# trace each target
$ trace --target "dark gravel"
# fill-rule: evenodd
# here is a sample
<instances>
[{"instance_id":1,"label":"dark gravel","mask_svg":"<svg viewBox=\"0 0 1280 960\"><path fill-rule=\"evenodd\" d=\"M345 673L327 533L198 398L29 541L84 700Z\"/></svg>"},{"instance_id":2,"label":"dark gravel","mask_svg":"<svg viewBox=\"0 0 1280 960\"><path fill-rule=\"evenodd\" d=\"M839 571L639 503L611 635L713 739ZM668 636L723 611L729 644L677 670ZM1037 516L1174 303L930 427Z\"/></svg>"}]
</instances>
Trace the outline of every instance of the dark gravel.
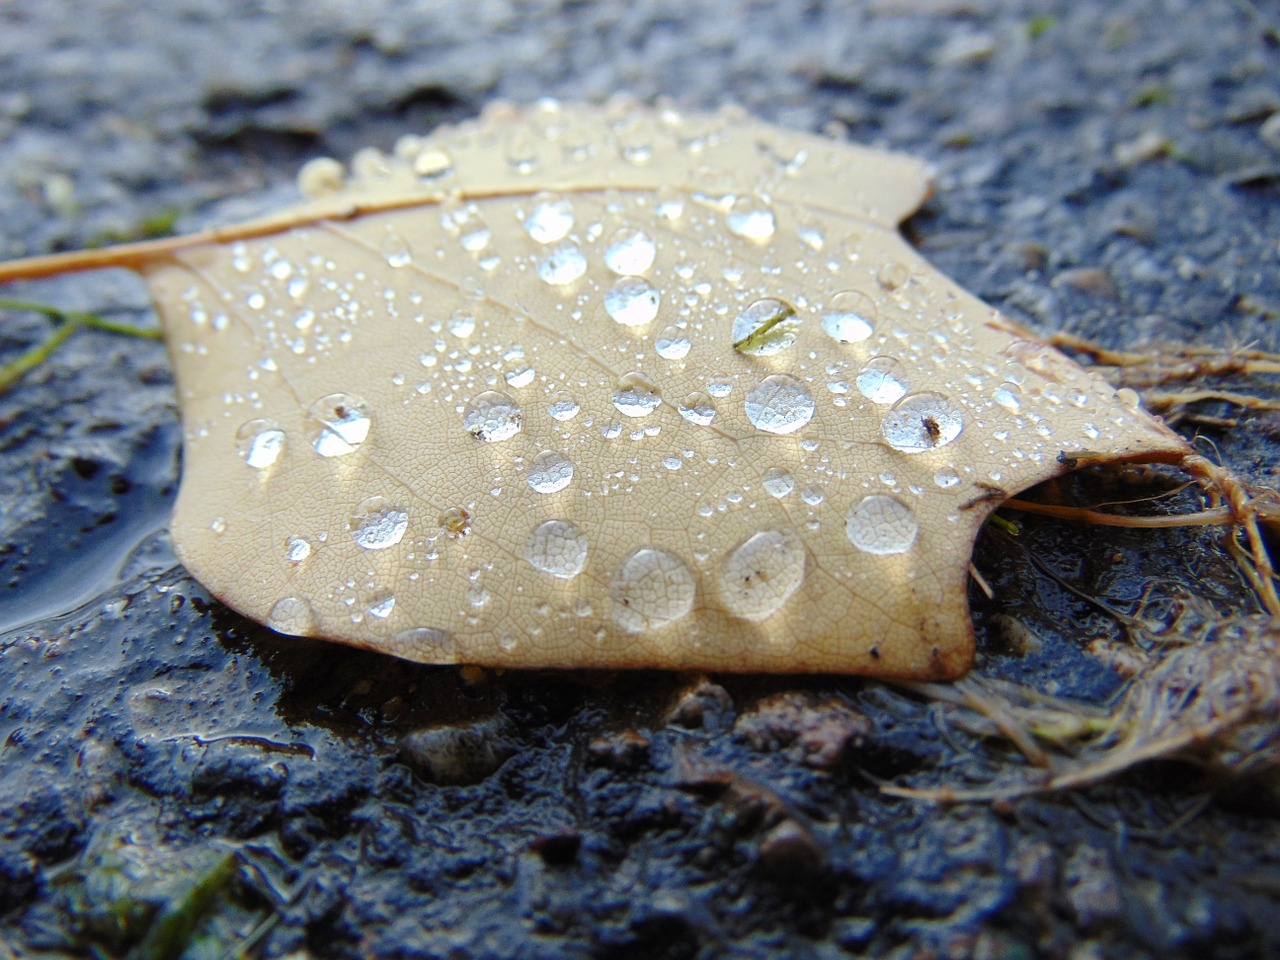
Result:
<instances>
[{"instance_id":1,"label":"dark gravel","mask_svg":"<svg viewBox=\"0 0 1280 960\"><path fill-rule=\"evenodd\" d=\"M509 674L470 685L455 672L277 636L224 610L176 566L163 527L179 476L177 414L161 345L86 333L0 401L0 823L0 956L240 956L423 958L710 957L1265 957L1280 954L1280 804L1273 780L1232 788L1176 764L1154 764L1086 791L1007 804L939 807L884 796L878 783L959 784L991 773L1001 758L918 698L874 682L821 678L691 678L668 675ZM921 154L938 167L938 190L907 234L943 271L1040 331L1067 329L1117 345L1169 340L1280 350L1280 14L1268 0L882 0L761 4L648 2L282 3L271 0L8 0L0 9L0 256L139 235L174 214L187 226L286 198L297 163L468 116L493 97L599 99L621 89L701 108L734 99L767 119L806 130L846 123L852 138ZM1132 614L1144 600L1190 595L1222 612L1257 612L1215 533L1109 533L1028 520L1019 550L987 536L976 557L997 599L974 598L984 672L1103 702L1122 682L1089 641L1122 639L1117 622L1061 582ZM4 291L153 324L140 282L97 274ZM1205 434L1238 472L1273 481L1280 427L1265 413ZM9 313L0 318L0 359L10 358L48 332L42 319ZM1009 622L1026 627L1037 643L1010 642Z\"/></svg>"}]
</instances>

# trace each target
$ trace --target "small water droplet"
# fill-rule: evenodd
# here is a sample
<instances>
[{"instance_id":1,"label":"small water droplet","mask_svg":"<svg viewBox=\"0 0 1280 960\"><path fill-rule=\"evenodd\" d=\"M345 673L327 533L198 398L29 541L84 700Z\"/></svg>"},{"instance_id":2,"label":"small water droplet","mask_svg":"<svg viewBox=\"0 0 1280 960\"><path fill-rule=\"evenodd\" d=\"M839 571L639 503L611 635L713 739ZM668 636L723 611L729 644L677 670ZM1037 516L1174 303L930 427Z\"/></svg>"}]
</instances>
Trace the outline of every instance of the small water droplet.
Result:
<instances>
[{"instance_id":1,"label":"small water droplet","mask_svg":"<svg viewBox=\"0 0 1280 960\"><path fill-rule=\"evenodd\" d=\"M875 303L868 295L854 289L835 294L827 304L823 312L822 326L825 332L835 340L842 343L854 343L867 340L873 334L877 311Z\"/></svg>"},{"instance_id":2,"label":"small water droplet","mask_svg":"<svg viewBox=\"0 0 1280 960\"><path fill-rule=\"evenodd\" d=\"M452 171L453 162L451 155L444 149L440 147L423 147L413 159L413 170L423 181L432 182L442 178Z\"/></svg>"},{"instance_id":3,"label":"small water droplet","mask_svg":"<svg viewBox=\"0 0 1280 960\"><path fill-rule=\"evenodd\" d=\"M209 529L215 534L221 535L227 530L227 523L224 517L219 516L214 518L209 525Z\"/></svg>"},{"instance_id":4,"label":"small water droplet","mask_svg":"<svg viewBox=\"0 0 1280 960\"><path fill-rule=\"evenodd\" d=\"M768 494L777 499L785 498L793 492L796 486L796 482L793 476L787 471L781 468L774 467L765 472L763 479L763 487Z\"/></svg>"},{"instance_id":5,"label":"small water droplet","mask_svg":"<svg viewBox=\"0 0 1280 960\"><path fill-rule=\"evenodd\" d=\"M748 393L745 399L745 410L749 421L759 429L773 434L790 434L805 426L811 419L816 408L812 395L797 379L785 374L774 374L765 378Z\"/></svg>"},{"instance_id":6,"label":"small water droplet","mask_svg":"<svg viewBox=\"0 0 1280 960\"><path fill-rule=\"evenodd\" d=\"M365 441L370 429L371 419L367 404L363 400L348 394L336 393L325 396L313 403L307 412L311 424L309 438L315 452L324 457L344 456L351 453Z\"/></svg>"},{"instance_id":7,"label":"small water droplet","mask_svg":"<svg viewBox=\"0 0 1280 960\"><path fill-rule=\"evenodd\" d=\"M731 203L726 214L726 226L734 235L758 242L763 242L771 239L776 230L776 219L773 211L766 202L759 197L747 195L736 197Z\"/></svg>"},{"instance_id":8,"label":"small water droplet","mask_svg":"<svg viewBox=\"0 0 1280 960\"><path fill-rule=\"evenodd\" d=\"M604 297L605 310L614 321L625 326L642 326L652 321L657 315L660 305L660 293L642 277L628 276L620 279L608 290Z\"/></svg>"},{"instance_id":9,"label":"small water droplet","mask_svg":"<svg viewBox=\"0 0 1280 960\"><path fill-rule=\"evenodd\" d=\"M472 525L470 513L463 507L449 507L439 517L439 524L446 536L452 539L460 539L470 534Z\"/></svg>"},{"instance_id":10,"label":"small water droplet","mask_svg":"<svg viewBox=\"0 0 1280 960\"><path fill-rule=\"evenodd\" d=\"M537 273L545 283L556 286L570 284L581 278L587 271L587 260L581 249L571 242L563 242L552 248L538 261Z\"/></svg>"},{"instance_id":11,"label":"small water droplet","mask_svg":"<svg viewBox=\"0 0 1280 960\"><path fill-rule=\"evenodd\" d=\"M589 549L587 537L579 527L567 520L551 519L540 524L531 531L526 544L526 559L535 569L560 579L571 579L582 573L585 568Z\"/></svg>"},{"instance_id":12,"label":"small water droplet","mask_svg":"<svg viewBox=\"0 0 1280 960\"><path fill-rule=\"evenodd\" d=\"M788 531L766 530L753 535L729 553L717 571L716 579L721 602L730 614L752 622L762 622L777 612L804 582L807 554L800 539Z\"/></svg>"},{"instance_id":13,"label":"small water droplet","mask_svg":"<svg viewBox=\"0 0 1280 960\"><path fill-rule=\"evenodd\" d=\"M580 406L574 398L564 394L560 394L548 406L548 411L551 417L557 421L564 422L571 420L580 412Z\"/></svg>"},{"instance_id":14,"label":"small water droplet","mask_svg":"<svg viewBox=\"0 0 1280 960\"><path fill-rule=\"evenodd\" d=\"M733 388L733 380L727 377L714 376L708 379L707 387L707 391L712 398L721 399L730 395Z\"/></svg>"},{"instance_id":15,"label":"small water droplet","mask_svg":"<svg viewBox=\"0 0 1280 960\"><path fill-rule=\"evenodd\" d=\"M882 435L892 448L907 453L918 453L944 446L957 438L963 430L964 422L962 414L958 407L942 394L926 392L907 396L899 401L886 415L881 426Z\"/></svg>"},{"instance_id":16,"label":"small water droplet","mask_svg":"<svg viewBox=\"0 0 1280 960\"><path fill-rule=\"evenodd\" d=\"M286 444L285 432L274 421L262 419L254 419L243 424L236 433L236 441L239 454L247 466L257 469L264 469L274 464L283 452Z\"/></svg>"},{"instance_id":17,"label":"small water droplet","mask_svg":"<svg viewBox=\"0 0 1280 960\"><path fill-rule=\"evenodd\" d=\"M621 227L612 236L604 252L604 261L609 270L621 275L637 275L645 273L653 264L656 254L656 245L652 238L642 230L631 227Z\"/></svg>"},{"instance_id":18,"label":"small water droplet","mask_svg":"<svg viewBox=\"0 0 1280 960\"><path fill-rule=\"evenodd\" d=\"M653 412L661 402L660 390L640 374L633 372L625 375L619 380L612 397L613 404L618 411L626 416L636 418L645 416Z\"/></svg>"},{"instance_id":19,"label":"small water droplet","mask_svg":"<svg viewBox=\"0 0 1280 960\"><path fill-rule=\"evenodd\" d=\"M517 389L525 387L532 383L536 375L534 368L530 367L522 367L506 372L505 377L506 382L512 387Z\"/></svg>"},{"instance_id":20,"label":"small water droplet","mask_svg":"<svg viewBox=\"0 0 1280 960\"><path fill-rule=\"evenodd\" d=\"M380 496L365 498L359 503L349 522L353 538L359 547L369 550L379 550L391 548L400 542L408 526L408 515L403 509Z\"/></svg>"},{"instance_id":21,"label":"small water droplet","mask_svg":"<svg viewBox=\"0 0 1280 960\"><path fill-rule=\"evenodd\" d=\"M388 231L384 236L380 245L380 249L390 267L399 268L406 266L412 262L412 254L408 242L399 234L393 231Z\"/></svg>"},{"instance_id":22,"label":"small water droplet","mask_svg":"<svg viewBox=\"0 0 1280 960\"><path fill-rule=\"evenodd\" d=\"M295 566L300 564L310 557L312 550L311 544L306 540L297 536L289 536L285 542L285 556L287 561Z\"/></svg>"},{"instance_id":23,"label":"small water droplet","mask_svg":"<svg viewBox=\"0 0 1280 960\"><path fill-rule=\"evenodd\" d=\"M620 565L613 576L610 589L613 619L625 632L635 634L661 629L684 618L693 609L696 593L696 580L691 570L681 559L663 550L650 547L642 547L632 552Z\"/></svg>"},{"instance_id":24,"label":"small water droplet","mask_svg":"<svg viewBox=\"0 0 1280 960\"><path fill-rule=\"evenodd\" d=\"M910 268L901 262L891 261L884 264L880 269L877 275L877 280L881 287L887 291L896 291L906 286L910 279Z\"/></svg>"},{"instance_id":25,"label":"small water droplet","mask_svg":"<svg viewBox=\"0 0 1280 960\"><path fill-rule=\"evenodd\" d=\"M520 432L522 423L522 411L517 402L508 395L497 391L485 391L472 398L463 415L463 426L473 437L486 442L497 442L507 440Z\"/></svg>"},{"instance_id":26,"label":"small water droplet","mask_svg":"<svg viewBox=\"0 0 1280 960\"><path fill-rule=\"evenodd\" d=\"M878 356L870 360L863 368L856 380L859 391L868 399L877 404L890 404L898 400L906 394L908 385L905 367L896 357Z\"/></svg>"},{"instance_id":27,"label":"small water droplet","mask_svg":"<svg viewBox=\"0 0 1280 960\"><path fill-rule=\"evenodd\" d=\"M676 360L683 359L689 352L691 348L691 342L682 329L673 325L665 328L657 337L655 343L655 350L660 357L667 360Z\"/></svg>"},{"instance_id":28,"label":"small water droplet","mask_svg":"<svg viewBox=\"0 0 1280 960\"><path fill-rule=\"evenodd\" d=\"M765 356L781 352L794 344L797 336L798 322L795 309L791 304L777 298L763 298L755 301L742 310L734 322L731 335L734 349L743 354Z\"/></svg>"},{"instance_id":29,"label":"small water droplet","mask_svg":"<svg viewBox=\"0 0 1280 960\"><path fill-rule=\"evenodd\" d=\"M385 620L390 617L394 609L397 600L393 594L374 598L368 605L366 609L366 615L372 619L381 620Z\"/></svg>"},{"instance_id":30,"label":"small water droplet","mask_svg":"<svg viewBox=\"0 0 1280 960\"><path fill-rule=\"evenodd\" d=\"M428 663L456 663L459 655L457 643L453 635L446 631L427 627L416 627L401 631L393 635L392 642L396 649L413 655L413 658Z\"/></svg>"},{"instance_id":31,"label":"small water droplet","mask_svg":"<svg viewBox=\"0 0 1280 960\"><path fill-rule=\"evenodd\" d=\"M1020 398L1021 388L1013 382L1004 382L997 387L992 395L996 403L1012 411L1020 410L1021 402Z\"/></svg>"},{"instance_id":32,"label":"small water droplet","mask_svg":"<svg viewBox=\"0 0 1280 960\"><path fill-rule=\"evenodd\" d=\"M528 485L537 493L548 494L559 492L569 485L573 479L574 469L572 462L557 451L544 451L537 456L531 465L527 478Z\"/></svg>"},{"instance_id":33,"label":"small water droplet","mask_svg":"<svg viewBox=\"0 0 1280 960\"><path fill-rule=\"evenodd\" d=\"M503 154L508 165L516 172L522 174L529 174L538 166L537 152L532 139L528 132L521 130L516 130L506 137L503 147Z\"/></svg>"},{"instance_id":34,"label":"small water droplet","mask_svg":"<svg viewBox=\"0 0 1280 960\"><path fill-rule=\"evenodd\" d=\"M568 200L558 195L545 193L534 196L532 212L524 219L524 227L532 239L541 244L552 243L564 239L573 228L575 220L572 207Z\"/></svg>"},{"instance_id":35,"label":"small water droplet","mask_svg":"<svg viewBox=\"0 0 1280 960\"><path fill-rule=\"evenodd\" d=\"M453 312L448 321L448 328L451 334L459 338L465 339L473 333L476 327L476 321L474 315L464 310L459 309Z\"/></svg>"},{"instance_id":36,"label":"small water droplet","mask_svg":"<svg viewBox=\"0 0 1280 960\"><path fill-rule=\"evenodd\" d=\"M939 488L946 489L953 487L959 484L960 480L959 476L952 471L948 470L944 470L936 473L934 477L934 482Z\"/></svg>"},{"instance_id":37,"label":"small water droplet","mask_svg":"<svg viewBox=\"0 0 1280 960\"><path fill-rule=\"evenodd\" d=\"M305 636L313 634L317 626L317 618L314 610L309 602L299 597L287 596L277 601L267 614L267 626L279 633L297 636Z\"/></svg>"},{"instance_id":38,"label":"small water droplet","mask_svg":"<svg viewBox=\"0 0 1280 960\"><path fill-rule=\"evenodd\" d=\"M695 425L702 426L710 425L713 421L717 412L711 397L707 394L699 391L691 393L681 400L678 405L678 411L685 420Z\"/></svg>"},{"instance_id":39,"label":"small water droplet","mask_svg":"<svg viewBox=\"0 0 1280 960\"><path fill-rule=\"evenodd\" d=\"M846 531L848 538L853 545L864 552L876 555L890 555L904 553L913 545L918 533L918 522L911 508L892 496L877 494L868 496L850 510L846 519Z\"/></svg>"}]
</instances>

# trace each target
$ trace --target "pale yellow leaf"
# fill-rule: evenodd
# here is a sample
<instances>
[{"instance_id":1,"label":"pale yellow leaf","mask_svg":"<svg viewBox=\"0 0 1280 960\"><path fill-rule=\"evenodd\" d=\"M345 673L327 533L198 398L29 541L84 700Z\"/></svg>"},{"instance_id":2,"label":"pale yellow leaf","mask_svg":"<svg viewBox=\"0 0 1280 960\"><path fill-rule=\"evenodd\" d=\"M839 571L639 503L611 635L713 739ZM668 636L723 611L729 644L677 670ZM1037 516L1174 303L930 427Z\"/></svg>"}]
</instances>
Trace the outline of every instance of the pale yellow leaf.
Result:
<instances>
[{"instance_id":1,"label":"pale yellow leaf","mask_svg":"<svg viewBox=\"0 0 1280 960\"><path fill-rule=\"evenodd\" d=\"M1069 459L1179 461L1188 450L1180 438L1108 386L956 286L909 248L895 228L927 195L926 170L914 159L778 129L732 112L690 116L627 105L605 110L544 105L527 112L498 106L478 121L401 142L393 156L362 152L348 174L332 161L312 162L299 178L310 199L265 221L180 240L0 267L0 279L121 263L144 273L162 316L176 373L185 433L185 469L172 529L177 552L194 575L228 605L283 632L317 636L431 663L843 672L919 678L953 678L969 668L974 650L966 596L971 545L982 522L1004 498L1064 471Z\"/></svg>"}]
</instances>

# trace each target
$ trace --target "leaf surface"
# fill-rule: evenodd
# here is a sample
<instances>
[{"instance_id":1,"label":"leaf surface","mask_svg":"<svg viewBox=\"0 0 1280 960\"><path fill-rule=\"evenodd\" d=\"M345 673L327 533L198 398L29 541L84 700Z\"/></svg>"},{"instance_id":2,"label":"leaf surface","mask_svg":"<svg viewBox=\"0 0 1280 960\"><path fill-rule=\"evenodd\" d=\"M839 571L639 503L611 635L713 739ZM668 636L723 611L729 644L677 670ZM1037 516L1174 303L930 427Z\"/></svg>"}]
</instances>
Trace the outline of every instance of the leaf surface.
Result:
<instances>
[{"instance_id":1,"label":"leaf surface","mask_svg":"<svg viewBox=\"0 0 1280 960\"><path fill-rule=\"evenodd\" d=\"M825 671L923 678L958 677L974 657L966 593L971 546L982 522L1003 499L1064 471L1070 459L1179 461L1188 451L1183 440L1107 385L955 285L905 244L896 227L927 195L926 168L909 158L782 130L727 111L714 115L542 105L525 112L499 106L477 121L400 142L393 156L359 153L349 175L330 161L313 162L299 176L308 201L263 221L190 238L97 253L71 266L126 264L145 274L163 319L183 409L185 466L172 532L181 559L199 580L233 608L282 632L322 637L421 661L532 667L649 667L782 672ZM60 262L51 257L24 273L52 272Z\"/></svg>"}]
</instances>

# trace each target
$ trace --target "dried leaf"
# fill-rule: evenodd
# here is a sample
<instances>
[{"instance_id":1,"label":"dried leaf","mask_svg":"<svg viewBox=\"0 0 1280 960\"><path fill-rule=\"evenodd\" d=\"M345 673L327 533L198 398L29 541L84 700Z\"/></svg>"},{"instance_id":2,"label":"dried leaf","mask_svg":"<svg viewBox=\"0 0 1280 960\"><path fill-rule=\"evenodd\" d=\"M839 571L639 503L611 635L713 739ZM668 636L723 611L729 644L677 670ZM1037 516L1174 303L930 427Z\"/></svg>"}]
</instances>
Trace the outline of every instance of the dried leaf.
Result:
<instances>
[{"instance_id":1,"label":"dried leaf","mask_svg":"<svg viewBox=\"0 0 1280 960\"><path fill-rule=\"evenodd\" d=\"M0 266L0 280L102 266L129 266L147 277L166 328L184 417L186 466L172 529L177 551L194 576L232 607L285 633L318 636L430 663L844 672L920 678L954 678L970 667L973 642L965 595L971 546L982 521L1006 497L1064 471L1071 459L1180 461L1186 444L1137 405L956 286L917 255L895 230L928 192L925 167L909 158L777 129L729 111L701 117L627 106L601 110L544 104L528 112L497 106L478 121L400 142L393 157L362 151L348 175L335 161L313 161L299 176L307 201L265 220L199 235Z\"/></svg>"}]
</instances>

